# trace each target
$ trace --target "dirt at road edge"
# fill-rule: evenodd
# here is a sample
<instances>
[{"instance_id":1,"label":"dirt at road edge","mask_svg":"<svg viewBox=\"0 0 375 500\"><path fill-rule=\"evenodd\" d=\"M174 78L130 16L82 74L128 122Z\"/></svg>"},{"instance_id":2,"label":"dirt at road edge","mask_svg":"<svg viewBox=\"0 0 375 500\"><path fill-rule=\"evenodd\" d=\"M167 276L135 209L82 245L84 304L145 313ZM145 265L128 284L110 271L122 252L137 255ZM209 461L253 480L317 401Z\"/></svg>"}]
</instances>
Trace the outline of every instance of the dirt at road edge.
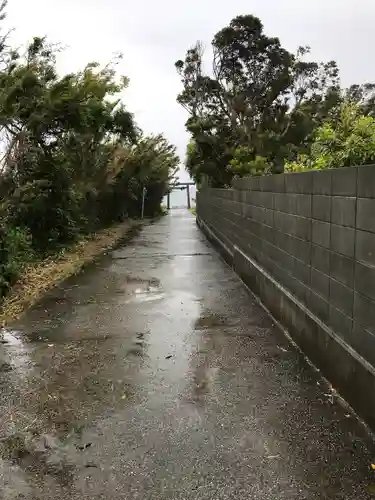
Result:
<instances>
[{"instance_id":1,"label":"dirt at road edge","mask_svg":"<svg viewBox=\"0 0 375 500\"><path fill-rule=\"evenodd\" d=\"M63 281L73 275L78 273L85 265L89 264L106 251L112 249L133 231L140 226L140 222L127 221L99 231L80 241L64 252L38 263L29 265L11 291L0 305L0 326L4 327L13 321L19 319L26 310L40 300L44 294Z\"/></svg>"}]
</instances>

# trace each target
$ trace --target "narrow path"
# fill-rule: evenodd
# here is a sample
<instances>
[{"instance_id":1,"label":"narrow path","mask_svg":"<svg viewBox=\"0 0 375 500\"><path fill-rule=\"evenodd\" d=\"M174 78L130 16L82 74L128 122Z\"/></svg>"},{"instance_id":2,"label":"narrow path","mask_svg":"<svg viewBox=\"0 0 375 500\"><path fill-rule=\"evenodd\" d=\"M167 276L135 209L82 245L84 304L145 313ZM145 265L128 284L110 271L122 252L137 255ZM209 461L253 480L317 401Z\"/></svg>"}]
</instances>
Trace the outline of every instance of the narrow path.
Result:
<instances>
[{"instance_id":1,"label":"narrow path","mask_svg":"<svg viewBox=\"0 0 375 500\"><path fill-rule=\"evenodd\" d=\"M186 211L174 211L173 215L145 228L138 236L53 292L12 331L5 331L0 350L0 432L0 499L132 499L214 500L369 499L375 497L375 472L369 467L374 456L373 444L360 424L335 400L324 383L286 339L196 228L194 218Z\"/></svg>"}]
</instances>

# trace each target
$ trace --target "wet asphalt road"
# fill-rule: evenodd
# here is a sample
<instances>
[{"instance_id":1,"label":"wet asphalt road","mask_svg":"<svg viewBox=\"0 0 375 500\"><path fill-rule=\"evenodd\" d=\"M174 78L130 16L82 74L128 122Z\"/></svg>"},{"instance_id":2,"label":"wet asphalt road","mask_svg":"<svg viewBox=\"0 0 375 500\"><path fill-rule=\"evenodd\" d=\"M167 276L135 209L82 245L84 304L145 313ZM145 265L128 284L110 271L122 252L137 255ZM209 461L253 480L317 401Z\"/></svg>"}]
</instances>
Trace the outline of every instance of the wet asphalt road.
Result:
<instances>
[{"instance_id":1,"label":"wet asphalt road","mask_svg":"<svg viewBox=\"0 0 375 500\"><path fill-rule=\"evenodd\" d=\"M375 472L369 467L375 456L373 442L352 415L338 403L325 384L287 340L196 228L194 218L186 211L177 212L147 227L131 241L55 290L11 330L4 330L0 346L0 499L176 499L180 500L269 499L375 499Z\"/></svg>"}]
</instances>

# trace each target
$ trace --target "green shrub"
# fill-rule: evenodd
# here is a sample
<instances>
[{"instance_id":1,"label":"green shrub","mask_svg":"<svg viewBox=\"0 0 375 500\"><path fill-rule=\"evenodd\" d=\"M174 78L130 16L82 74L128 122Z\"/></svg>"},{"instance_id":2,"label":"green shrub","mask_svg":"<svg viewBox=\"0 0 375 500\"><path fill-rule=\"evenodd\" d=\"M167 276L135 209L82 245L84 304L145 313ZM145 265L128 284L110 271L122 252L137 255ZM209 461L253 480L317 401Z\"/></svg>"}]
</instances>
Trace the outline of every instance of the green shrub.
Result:
<instances>
[{"instance_id":1,"label":"green shrub","mask_svg":"<svg viewBox=\"0 0 375 500\"><path fill-rule=\"evenodd\" d=\"M16 282L25 266L33 257L33 252L31 246L31 239L27 233L19 228L2 224L0 227L0 297L4 296L12 285Z\"/></svg>"},{"instance_id":2,"label":"green shrub","mask_svg":"<svg viewBox=\"0 0 375 500\"><path fill-rule=\"evenodd\" d=\"M338 167L355 166L373 163L375 162L375 118L368 116L364 116L359 106L348 102L341 106L340 112L337 120L327 120L322 126L317 129L315 133L310 155L300 155L297 161L286 164L285 170L291 172L313 169L340 168Z\"/></svg>"}]
</instances>

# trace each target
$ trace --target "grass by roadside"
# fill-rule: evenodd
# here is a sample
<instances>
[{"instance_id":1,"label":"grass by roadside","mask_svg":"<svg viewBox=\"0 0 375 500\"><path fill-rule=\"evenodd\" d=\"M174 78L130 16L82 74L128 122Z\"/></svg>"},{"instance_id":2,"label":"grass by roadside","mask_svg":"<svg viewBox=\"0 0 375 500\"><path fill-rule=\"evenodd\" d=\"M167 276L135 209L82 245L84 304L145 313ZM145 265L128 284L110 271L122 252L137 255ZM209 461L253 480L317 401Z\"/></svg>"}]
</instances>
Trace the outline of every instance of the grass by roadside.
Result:
<instances>
[{"instance_id":1,"label":"grass by roadside","mask_svg":"<svg viewBox=\"0 0 375 500\"><path fill-rule=\"evenodd\" d=\"M105 251L112 248L124 238L138 224L127 221L100 231L80 241L62 253L38 263L27 266L21 277L13 287L0 306L0 325L4 326L20 318L25 311L43 297L45 293L69 277L77 273L84 267Z\"/></svg>"},{"instance_id":2,"label":"grass by roadside","mask_svg":"<svg viewBox=\"0 0 375 500\"><path fill-rule=\"evenodd\" d=\"M192 207L192 208L188 210L195 216L196 214L196 207Z\"/></svg>"}]
</instances>

